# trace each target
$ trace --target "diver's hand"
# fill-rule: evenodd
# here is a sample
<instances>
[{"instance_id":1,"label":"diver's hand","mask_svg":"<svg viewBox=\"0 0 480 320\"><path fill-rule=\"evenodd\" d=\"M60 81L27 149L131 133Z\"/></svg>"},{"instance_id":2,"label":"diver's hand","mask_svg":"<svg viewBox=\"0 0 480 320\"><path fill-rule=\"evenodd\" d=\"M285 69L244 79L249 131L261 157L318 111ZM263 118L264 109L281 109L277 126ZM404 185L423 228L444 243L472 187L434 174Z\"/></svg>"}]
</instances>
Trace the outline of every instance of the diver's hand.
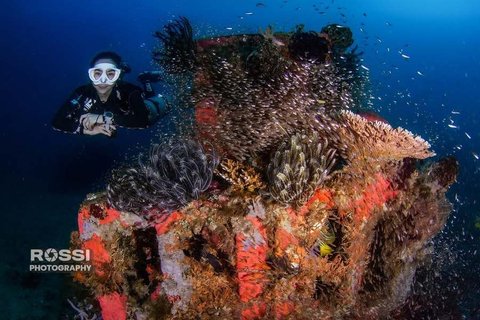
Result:
<instances>
[{"instance_id":1,"label":"diver's hand","mask_svg":"<svg viewBox=\"0 0 480 320\"><path fill-rule=\"evenodd\" d=\"M106 135L110 137L115 133L116 129L116 127L112 125L101 124L97 124L91 130L89 129L84 128L84 129L83 133L86 135L93 135L102 134Z\"/></svg>"},{"instance_id":2,"label":"diver's hand","mask_svg":"<svg viewBox=\"0 0 480 320\"><path fill-rule=\"evenodd\" d=\"M84 131L84 133L87 131L93 131L96 126L100 124L104 124L104 119L103 115L99 114L87 113L88 114L83 114L80 118L80 123L83 127Z\"/></svg>"}]
</instances>

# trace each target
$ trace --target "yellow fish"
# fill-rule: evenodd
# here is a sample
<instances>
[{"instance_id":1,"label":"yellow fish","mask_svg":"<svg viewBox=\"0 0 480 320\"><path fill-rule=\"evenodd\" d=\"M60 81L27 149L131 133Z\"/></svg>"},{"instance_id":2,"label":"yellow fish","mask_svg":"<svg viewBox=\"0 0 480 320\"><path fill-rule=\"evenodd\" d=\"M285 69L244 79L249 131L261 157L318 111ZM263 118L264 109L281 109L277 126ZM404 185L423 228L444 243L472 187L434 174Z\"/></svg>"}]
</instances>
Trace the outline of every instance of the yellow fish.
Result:
<instances>
[{"instance_id":1,"label":"yellow fish","mask_svg":"<svg viewBox=\"0 0 480 320\"><path fill-rule=\"evenodd\" d=\"M326 236L324 240L324 241L321 242L319 246L321 256L324 257L332 253L333 251L332 245L335 240L335 235L333 232L329 232Z\"/></svg>"},{"instance_id":2,"label":"yellow fish","mask_svg":"<svg viewBox=\"0 0 480 320\"><path fill-rule=\"evenodd\" d=\"M480 229L480 217L476 217L475 222L475 224L474 224L477 229Z\"/></svg>"}]
</instances>

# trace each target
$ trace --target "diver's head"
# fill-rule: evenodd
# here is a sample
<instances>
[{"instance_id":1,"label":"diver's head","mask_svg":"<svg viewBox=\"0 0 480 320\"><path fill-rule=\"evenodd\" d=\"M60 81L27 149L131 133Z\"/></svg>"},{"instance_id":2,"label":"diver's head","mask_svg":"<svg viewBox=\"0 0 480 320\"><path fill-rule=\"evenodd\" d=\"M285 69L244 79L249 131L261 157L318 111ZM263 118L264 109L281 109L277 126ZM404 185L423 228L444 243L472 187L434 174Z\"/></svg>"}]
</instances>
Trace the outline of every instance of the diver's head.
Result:
<instances>
[{"instance_id":1,"label":"diver's head","mask_svg":"<svg viewBox=\"0 0 480 320\"><path fill-rule=\"evenodd\" d=\"M98 53L91 61L90 68L88 71L89 77L98 93L102 95L108 94L113 88L116 82L120 77L121 73L124 72L124 65L120 56L114 52L107 51Z\"/></svg>"}]
</instances>

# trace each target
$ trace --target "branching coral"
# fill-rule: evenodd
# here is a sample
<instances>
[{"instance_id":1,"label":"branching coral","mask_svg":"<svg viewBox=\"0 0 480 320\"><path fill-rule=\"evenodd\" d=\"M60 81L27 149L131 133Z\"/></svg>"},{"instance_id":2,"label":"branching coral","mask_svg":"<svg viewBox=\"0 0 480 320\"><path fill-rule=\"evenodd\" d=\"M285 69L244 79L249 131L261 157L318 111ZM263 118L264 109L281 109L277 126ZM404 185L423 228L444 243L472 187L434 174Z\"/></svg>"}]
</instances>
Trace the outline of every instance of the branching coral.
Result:
<instances>
[{"instance_id":1,"label":"branching coral","mask_svg":"<svg viewBox=\"0 0 480 320\"><path fill-rule=\"evenodd\" d=\"M75 305L70 299L67 299L68 304L72 307L71 308L78 314L74 317L74 319L87 320L96 320L100 318L98 315L94 314L93 314L91 318L85 310L85 309Z\"/></svg>"},{"instance_id":2,"label":"branching coral","mask_svg":"<svg viewBox=\"0 0 480 320\"><path fill-rule=\"evenodd\" d=\"M268 175L271 194L276 200L286 204L295 203L300 203L306 201L313 193L327 178L335 163L335 149L330 148L326 139L321 140L317 134L313 134L310 138L304 135L293 135L288 143L283 143L276 153L268 167Z\"/></svg>"},{"instance_id":3,"label":"branching coral","mask_svg":"<svg viewBox=\"0 0 480 320\"><path fill-rule=\"evenodd\" d=\"M408 157L420 159L424 159L436 155L430 150L430 144L423 139L402 128L393 128L386 123L378 121L369 121L361 116L348 111L342 111L341 116L339 120L342 124L339 130L339 134L346 148L348 160L368 158L382 160L401 160Z\"/></svg>"},{"instance_id":4,"label":"branching coral","mask_svg":"<svg viewBox=\"0 0 480 320\"><path fill-rule=\"evenodd\" d=\"M255 169L242 163L230 159L226 159L220 163L220 169L216 171L222 178L231 183L235 191L245 191L252 192L260 190L265 188L265 185L259 173L255 171Z\"/></svg>"},{"instance_id":5,"label":"branching coral","mask_svg":"<svg viewBox=\"0 0 480 320\"><path fill-rule=\"evenodd\" d=\"M139 213L145 213L151 209L155 208L165 212L170 212L181 207L198 198L210 185L214 170L220 160L214 152L207 152L199 143L190 140L182 141L172 140L168 143L152 146L147 161L139 160L139 167L120 169L114 172L107 188L107 194L109 203L118 210L131 211Z\"/></svg>"}]
</instances>

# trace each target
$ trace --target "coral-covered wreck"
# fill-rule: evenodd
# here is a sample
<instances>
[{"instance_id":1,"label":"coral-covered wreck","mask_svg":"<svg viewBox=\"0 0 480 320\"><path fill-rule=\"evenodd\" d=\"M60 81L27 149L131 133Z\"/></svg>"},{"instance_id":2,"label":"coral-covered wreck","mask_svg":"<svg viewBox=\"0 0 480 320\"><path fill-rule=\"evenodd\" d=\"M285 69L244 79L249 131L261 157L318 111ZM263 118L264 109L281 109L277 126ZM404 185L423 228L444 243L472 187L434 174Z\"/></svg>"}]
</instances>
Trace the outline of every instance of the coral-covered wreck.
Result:
<instances>
[{"instance_id":1,"label":"coral-covered wreck","mask_svg":"<svg viewBox=\"0 0 480 320\"><path fill-rule=\"evenodd\" d=\"M358 69L358 53L345 51L353 42L348 28L332 25L317 33L299 30L289 34L274 34L270 28L262 34L224 37L194 41L188 20L180 19L156 34L164 46L154 56L168 73L191 77L194 85L189 93L195 110L195 134L176 138L152 147L149 156L136 165L119 168L112 173L106 192L88 196L80 208L78 219L79 231L72 234L72 246L92 250L94 272L74 274L74 278L88 288L97 302L104 319L351 319L400 318L401 309L408 296L416 271L432 253L431 239L445 226L451 207L444 194L456 178L458 166L452 157L426 163L422 160L434 155L426 141L403 129L353 113L365 103L365 77Z\"/></svg>"}]
</instances>

